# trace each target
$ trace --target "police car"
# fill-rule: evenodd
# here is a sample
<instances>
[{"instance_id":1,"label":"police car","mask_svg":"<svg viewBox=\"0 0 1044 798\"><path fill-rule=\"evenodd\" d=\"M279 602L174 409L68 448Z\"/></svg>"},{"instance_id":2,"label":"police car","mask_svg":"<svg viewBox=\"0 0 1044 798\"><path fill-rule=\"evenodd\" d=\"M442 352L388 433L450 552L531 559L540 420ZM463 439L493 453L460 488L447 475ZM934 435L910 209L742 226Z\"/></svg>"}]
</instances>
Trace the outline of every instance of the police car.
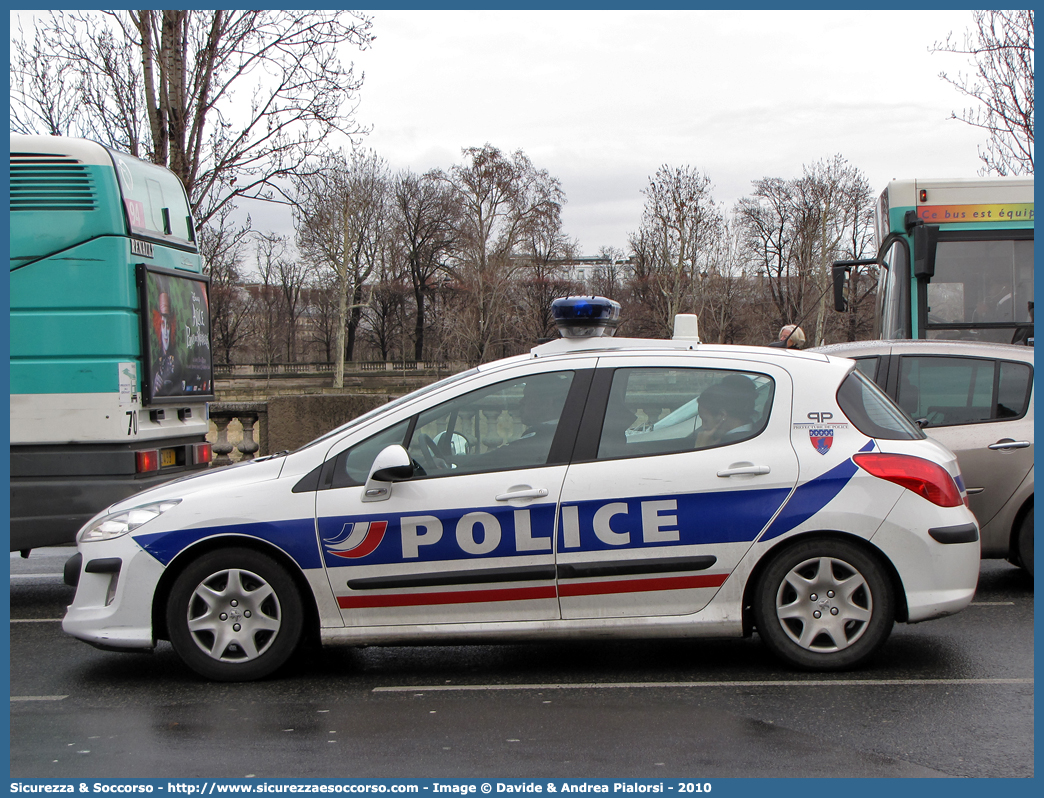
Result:
<instances>
[{"instance_id":1,"label":"police car","mask_svg":"<svg viewBox=\"0 0 1044 798\"><path fill-rule=\"evenodd\" d=\"M775 654L800 669L830 670L854 667L881 649L895 621L917 622L958 612L973 598L979 569L979 534L953 454L928 438L849 360L791 350L699 344L694 317L679 317L672 341L613 338L620 306L599 298L568 298L554 307L563 337L525 354L459 373L364 415L295 451L174 481L116 504L84 526L65 574L77 591L62 624L65 631L104 650L147 650L166 638L187 666L213 680L252 680L275 672L310 634L329 644L393 644L593 637L741 637L756 632Z\"/></svg>"}]
</instances>

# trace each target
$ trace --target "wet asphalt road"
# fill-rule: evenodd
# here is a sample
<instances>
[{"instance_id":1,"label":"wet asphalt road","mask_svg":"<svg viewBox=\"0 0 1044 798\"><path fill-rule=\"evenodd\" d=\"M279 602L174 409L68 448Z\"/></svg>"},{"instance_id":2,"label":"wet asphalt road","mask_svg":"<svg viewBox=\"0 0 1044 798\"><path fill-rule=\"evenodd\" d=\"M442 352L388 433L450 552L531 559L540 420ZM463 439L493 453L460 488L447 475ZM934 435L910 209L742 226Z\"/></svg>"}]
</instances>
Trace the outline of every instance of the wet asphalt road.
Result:
<instances>
[{"instance_id":1,"label":"wet asphalt road","mask_svg":"<svg viewBox=\"0 0 1044 798\"><path fill-rule=\"evenodd\" d=\"M640 778L801 777L1033 777L1033 583L1027 575L1004 562L984 562L975 603L957 616L912 626L898 625L875 664L856 672L824 676L796 673L779 667L757 640L606 642L309 650L278 678L254 684L214 684L201 681L180 664L167 643L151 655L100 652L63 634L58 621L73 594L59 576L70 550L44 548L27 560L11 557L11 776L15 778L79 777L236 778L371 777Z\"/></svg>"}]
</instances>

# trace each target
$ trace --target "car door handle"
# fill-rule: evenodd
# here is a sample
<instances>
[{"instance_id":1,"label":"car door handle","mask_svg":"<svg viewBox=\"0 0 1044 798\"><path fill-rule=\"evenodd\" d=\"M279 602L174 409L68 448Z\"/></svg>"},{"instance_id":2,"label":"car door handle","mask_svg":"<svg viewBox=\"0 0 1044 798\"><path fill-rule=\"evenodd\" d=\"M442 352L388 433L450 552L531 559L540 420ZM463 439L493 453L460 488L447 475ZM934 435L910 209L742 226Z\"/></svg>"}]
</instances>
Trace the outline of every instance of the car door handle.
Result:
<instances>
[{"instance_id":1,"label":"car door handle","mask_svg":"<svg viewBox=\"0 0 1044 798\"><path fill-rule=\"evenodd\" d=\"M988 446L989 450L1011 450L1022 449L1030 447L1031 443L1027 441L1002 440Z\"/></svg>"},{"instance_id":2,"label":"car door handle","mask_svg":"<svg viewBox=\"0 0 1044 798\"><path fill-rule=\"evenodd\" d=\"M496 501L503 502L510 501L515 499L536 498L542 498L548 496L548 490L543 488L536 489L525 486L511 487L507 492L495 496Z\"/></svg>"},{"instance_id":3,"label":"car door handle","mask_svg":"<svg viewBox=\"0 0 1044 798\"><path fill-rule=\"evenodd\" d=\"M766 465L756 465L749 463L736 463L723 470L717 472L718 477L725 478L735 476L758 475L764 475L770 473L771 469Z\"/></svg>"}]
</instances>

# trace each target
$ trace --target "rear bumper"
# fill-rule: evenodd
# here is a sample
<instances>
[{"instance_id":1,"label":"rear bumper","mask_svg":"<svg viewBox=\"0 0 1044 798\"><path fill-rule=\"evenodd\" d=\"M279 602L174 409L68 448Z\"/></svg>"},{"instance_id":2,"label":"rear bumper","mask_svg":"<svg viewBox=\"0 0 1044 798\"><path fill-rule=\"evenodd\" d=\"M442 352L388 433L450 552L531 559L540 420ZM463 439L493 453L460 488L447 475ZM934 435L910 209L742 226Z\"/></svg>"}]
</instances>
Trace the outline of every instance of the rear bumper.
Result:
<instances>
[{"instance_id":1,"label":"rear bumper","mask_svg":"<svg viewBox=\"0 0 1044 798\"><path fill-rule=\"evenodd\" d=\"M907 621L912 623L953 614L965 608L974 598L980 567L980 548L977 523L971 512L963 506L952 508L936 507L907 490L871 540L889 559L895 568L905 593L908 613Z\"/></svg>"}]
</instances>

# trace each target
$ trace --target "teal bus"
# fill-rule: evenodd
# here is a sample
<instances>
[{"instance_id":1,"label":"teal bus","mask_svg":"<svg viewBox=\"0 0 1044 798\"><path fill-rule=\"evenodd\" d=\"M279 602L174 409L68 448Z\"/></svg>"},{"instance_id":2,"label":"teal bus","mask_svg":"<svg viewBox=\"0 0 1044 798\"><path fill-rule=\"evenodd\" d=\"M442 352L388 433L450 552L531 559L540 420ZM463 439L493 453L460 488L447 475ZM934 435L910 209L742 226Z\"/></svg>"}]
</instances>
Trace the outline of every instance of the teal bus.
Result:
<instances>
[{"instance_id":1,"label":"teal bus","mask_svg":"<svg viewBox=\"0 0 1044 798\"><path fill-rule=\"evenodd\" d=\"M72 542L79 527L98 512L138 491L211 464L207 402L213 398L208 279L204 274L185 188L171 171L89 141L62 137L11 135L10 180L10 316L11 552Z\"/></svg>"},{"instance_id":2,"label":"teal bus","mask_svg":"<svg viewBox=\"0 0 1044 798\"><path fill-rule=\"evenodd\" d=\"M874 337L882 339L949 339L1031 344L1033 339L1033 214L1034 210L1033 177L931 180L913 179L891 181L878 200L875 221L879 255L871 261L837 261L833 267L835 309L847 310L848 275L854 266L877 265L878 275Z\"/></svg>"}]
</instances>

